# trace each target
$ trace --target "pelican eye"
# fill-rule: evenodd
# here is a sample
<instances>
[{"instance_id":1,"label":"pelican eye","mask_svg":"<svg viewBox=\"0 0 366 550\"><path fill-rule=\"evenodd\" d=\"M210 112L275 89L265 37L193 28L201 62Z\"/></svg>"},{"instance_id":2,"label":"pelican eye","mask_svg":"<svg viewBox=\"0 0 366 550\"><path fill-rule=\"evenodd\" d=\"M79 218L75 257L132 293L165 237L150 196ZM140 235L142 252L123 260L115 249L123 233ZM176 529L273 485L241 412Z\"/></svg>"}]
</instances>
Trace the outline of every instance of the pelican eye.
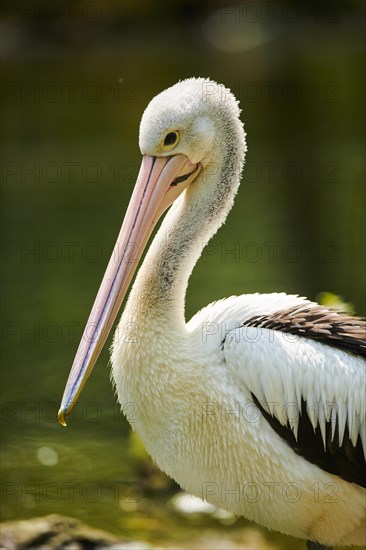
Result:
<instances>
[{"instance_id":1,"label":"pelican eye","mask_svg":"<svg viewBox=\"0 0 366 550\"><path fill-rule=\"evenodd\" d=\"M172 131L167 134L164 139L163 146L164 150L168 151L174 148L177 144L179 140L179 133L176 131Z\"/></svg>"}]
</instances>

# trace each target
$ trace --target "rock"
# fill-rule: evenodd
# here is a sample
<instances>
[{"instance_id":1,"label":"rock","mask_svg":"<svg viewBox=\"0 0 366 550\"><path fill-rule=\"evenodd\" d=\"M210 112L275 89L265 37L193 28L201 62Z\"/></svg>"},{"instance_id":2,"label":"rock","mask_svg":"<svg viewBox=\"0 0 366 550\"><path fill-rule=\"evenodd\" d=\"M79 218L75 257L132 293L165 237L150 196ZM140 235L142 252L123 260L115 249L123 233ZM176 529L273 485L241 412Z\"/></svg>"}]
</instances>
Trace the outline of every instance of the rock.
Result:
<instances>
[{"instance_id":1,"label":"rock","mask_svg":"<svg viewBox=\"0 0 366 550\"><path fill-rule=\"evenodd\" d=\"M44 517L28 519L29 520L8 521L0 524L0 550L102 550L106 549L113 550L152 550L150 546L143 542L123 540L105 531L94 528L76 519L70 517L53 514Z\"/></svg>"}]
</instances>

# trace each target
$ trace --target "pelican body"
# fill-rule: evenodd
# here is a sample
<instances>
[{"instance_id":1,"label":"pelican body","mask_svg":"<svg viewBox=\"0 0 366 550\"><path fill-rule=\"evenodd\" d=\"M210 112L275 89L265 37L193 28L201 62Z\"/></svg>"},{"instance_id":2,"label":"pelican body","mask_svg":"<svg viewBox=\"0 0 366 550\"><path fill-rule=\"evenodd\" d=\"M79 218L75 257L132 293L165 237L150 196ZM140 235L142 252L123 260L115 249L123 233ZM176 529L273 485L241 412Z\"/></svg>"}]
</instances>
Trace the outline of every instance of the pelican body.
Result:
<instances>
[{"instance_id":1,"label":"pelican body","mask_svg":"<svg viewBox=\"0 0 366 550\"><path fill-rule=\"evenodd\" d=\"M333 311L303 298L282 293L233 296L206 306L186 324L184 306L189 276L204 247L225 220L238 189L246 149L245 134L237 101L228 89L210 80L192 78L178 83L154 97L143 114L140 129L140 148L143 158L137 181L119 236L72 367L59 412L60 423L64 424L103 346L128 289L135 270L156 222L171 205L138 273L123 312L112 344L112 374L122 411L133 403L137 412L132 425L156 464L190 493L266 527L299 538L323 545L365 545L365 425L365 321Z\"/></svg>"}]
</instances>

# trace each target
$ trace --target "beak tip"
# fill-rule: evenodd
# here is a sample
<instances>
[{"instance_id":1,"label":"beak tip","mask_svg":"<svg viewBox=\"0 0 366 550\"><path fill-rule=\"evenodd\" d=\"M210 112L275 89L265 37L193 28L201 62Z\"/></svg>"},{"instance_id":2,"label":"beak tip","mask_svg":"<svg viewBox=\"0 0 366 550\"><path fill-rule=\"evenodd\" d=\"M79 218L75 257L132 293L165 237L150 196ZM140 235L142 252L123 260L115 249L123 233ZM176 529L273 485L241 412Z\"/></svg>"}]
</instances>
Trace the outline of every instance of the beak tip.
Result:
<instances>
[{"instance_id":1,"label":"beak tip","mask_svg":"<svg viewBox=\"0 0 366 550\"><path fill-rule=\"evenodd\" d=\"M67 426L67 424L65 418L65 410L62 408L60 408L58 412L58 420L61 425L65 427Z\"/></svg>"}]
</instances>

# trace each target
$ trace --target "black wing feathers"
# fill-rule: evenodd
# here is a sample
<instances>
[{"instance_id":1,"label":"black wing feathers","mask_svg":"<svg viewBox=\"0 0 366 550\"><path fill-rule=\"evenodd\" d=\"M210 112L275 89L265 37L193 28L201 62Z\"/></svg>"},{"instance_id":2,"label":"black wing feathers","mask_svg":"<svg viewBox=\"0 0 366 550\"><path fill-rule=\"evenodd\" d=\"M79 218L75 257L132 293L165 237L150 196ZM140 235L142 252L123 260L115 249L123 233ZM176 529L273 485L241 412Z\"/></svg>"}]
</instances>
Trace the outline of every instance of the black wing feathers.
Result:
<instances>
[{"instance_id":1,"label":"black wing feathers","mask_svg":"<svg viewBox=\"0 0 366 550\"><path fill-rule=\"evenodd\" d=\"M360 436L357 440L356 446L353 445L350 439L347 425L346 424L342 445L339 445L338 428L338 423L337 421L333 441L331 437L332 429L331 421L326 423L325 447L319 425L314 429L306 411L306 402L302 399L301 408L301 412L299 416L298 435L297 441L289 424L283 426L278 419L266 411L260 403L254 394L252 394L253 400L255 404L277 434L289 444L293 451L315 465L332 474L336 475L349 482L355 483L366 488L366 465Z\"/></svg>"},{"instance_id":2,"label":"black wing feathers","mask_svg":"<svg viewBox=\"0 0 366 550\"><path fill-rule=\"evenodd\" d=\"M366 357L366 322L364 319L342 313L320 305L302 305L284 310L280 310L272 314L253 317L244 323L245 326L258 327L281 331L319 341L323 343L361 356Z\"/></svg>"}]
</instances>

